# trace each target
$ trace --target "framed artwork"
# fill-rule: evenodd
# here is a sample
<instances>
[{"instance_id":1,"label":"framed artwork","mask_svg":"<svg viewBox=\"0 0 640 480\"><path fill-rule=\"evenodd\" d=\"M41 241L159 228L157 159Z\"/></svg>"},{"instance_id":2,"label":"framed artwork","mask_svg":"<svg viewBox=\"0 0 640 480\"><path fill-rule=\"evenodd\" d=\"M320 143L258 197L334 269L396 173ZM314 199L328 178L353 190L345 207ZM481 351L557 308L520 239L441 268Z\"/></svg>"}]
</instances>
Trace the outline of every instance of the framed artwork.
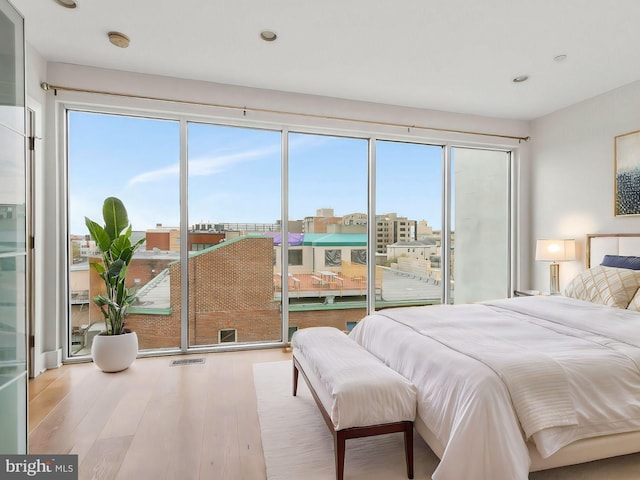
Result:
<instances>
[{"instance_id":1,"label":"framed artwork","mask_svg":"<svg viewBox=\"0 0 640 480\"><path fill-rule=\"evenodd\" d=\"M640 130L620 135L615 137L614 147L615 155L615 216L636 215L640 215Z\"/></svg>"}]
</instances>

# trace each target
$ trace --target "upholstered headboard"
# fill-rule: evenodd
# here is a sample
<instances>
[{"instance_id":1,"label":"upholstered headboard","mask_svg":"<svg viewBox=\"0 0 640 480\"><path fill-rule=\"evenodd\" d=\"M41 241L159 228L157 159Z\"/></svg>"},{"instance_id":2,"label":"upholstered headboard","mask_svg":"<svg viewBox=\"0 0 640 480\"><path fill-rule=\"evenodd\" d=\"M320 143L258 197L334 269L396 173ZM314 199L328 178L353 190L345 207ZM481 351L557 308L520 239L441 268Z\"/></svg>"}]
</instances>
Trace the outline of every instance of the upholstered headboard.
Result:
<instances>
[{"instance_id":1,"label":"upholstered headboard","mask_svg":"<svg viewBox=\"0 0 640 480\"><path fill-rule=\"evenodd\" d=\"M598 265L601 263L605 255L640 256L640 234L587 234L586 255L587 268Z\"/></svg>"}]
</instances>

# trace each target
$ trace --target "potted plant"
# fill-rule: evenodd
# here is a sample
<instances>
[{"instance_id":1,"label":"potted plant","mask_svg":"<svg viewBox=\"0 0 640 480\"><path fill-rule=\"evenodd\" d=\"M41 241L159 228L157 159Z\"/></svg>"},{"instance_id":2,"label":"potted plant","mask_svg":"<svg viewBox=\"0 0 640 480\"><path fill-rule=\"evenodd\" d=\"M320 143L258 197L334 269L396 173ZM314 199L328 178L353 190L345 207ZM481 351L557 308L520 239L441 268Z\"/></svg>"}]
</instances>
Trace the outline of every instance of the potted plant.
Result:
<instances>
[{"instance_id":1,"label":"potted plant","mask_svg":"<svg viewBox=\"0 0 640 480\"><path fill-rule=\"evenodd\" d=\"M128 308L135 299L135 290L126 287L127 270L136 249L143 243L144 238L132 245L130 236L132 230L125 207L121 200L115 197L107 197L103 205L104 227L85 217L86 226L99 249L102 261L90 263L90 266L97 272L104 282L105 292L93 297L93 301L99 308L105 321L105 330L94 338L91 350L94 363L105 372L116 372L128 368L135 359L138 351L138 342L136 333L125 329L125 319Z\"/></svg>"}]
</instances>

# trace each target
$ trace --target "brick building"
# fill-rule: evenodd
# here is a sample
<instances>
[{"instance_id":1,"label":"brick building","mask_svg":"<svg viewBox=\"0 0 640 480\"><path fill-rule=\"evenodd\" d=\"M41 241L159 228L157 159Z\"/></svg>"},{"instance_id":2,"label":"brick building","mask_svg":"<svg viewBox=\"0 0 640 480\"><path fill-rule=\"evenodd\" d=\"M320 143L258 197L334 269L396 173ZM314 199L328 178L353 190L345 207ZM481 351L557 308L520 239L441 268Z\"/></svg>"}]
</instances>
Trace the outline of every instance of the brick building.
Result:
<instances>
[{"instance_id":1,"label":"brick building","mask_svg":"<svg viewBox=\"0 0 640 480\"><path fill-rule=\"evenodd\" d=\"M272 237L246 236L232 239L189 256L189 345L209 345L230 342L260 342L281 340L281 304L274 292L274 245ZM131 264L128 279L131 287L140 281L139 303L131 307L126 326L138 334L140 349L175 348L180 346L181 291L181 262L176 257L160 259L137 253ZM365 314L365 308L345 308L337 304L329 305L318 303L311 308L291 309L289 316L289 326L301 328L325 324L345 330L347 322L360 320ZM90 279L92 296L103 286L101 280L93 270ZM92 321L101 321L100 312L92 305Z\"/></svg>"},{"instance_id":2,"label":"brick building","mask_svg":"<svg viewBox=\"0 0 640 480\"><path fill-rule=\"evenodd\" d=\"M157 224L156 228L146 230L146 249L149 250L174 251L179 252L180 246L179 238L180 234L178 227L165 227L161 224Z\"/></svg>"}]
</instances>

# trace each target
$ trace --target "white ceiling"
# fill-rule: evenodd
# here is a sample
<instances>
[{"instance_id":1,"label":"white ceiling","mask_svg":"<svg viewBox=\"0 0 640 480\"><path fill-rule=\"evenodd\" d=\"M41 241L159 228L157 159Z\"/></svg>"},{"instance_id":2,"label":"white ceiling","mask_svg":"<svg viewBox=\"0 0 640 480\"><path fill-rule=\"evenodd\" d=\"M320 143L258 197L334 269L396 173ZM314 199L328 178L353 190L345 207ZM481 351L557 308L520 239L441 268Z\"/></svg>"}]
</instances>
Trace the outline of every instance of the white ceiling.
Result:
<instances>
[{"instance_id":1,"label":"white ceiling","mask_svg":"<svg viewBox=\"0 0 640 480\"><path fill-rule=\"evenodd\" d=\"M532 119L640 79L640 0L320 0L77 0L78 9L64 9L51 0L10 0L26 18L26 40L49 61L61 62L206 81L514 119ZM107 31L122 31L132 39L128 49L115 48L107 41ZM270 44L260 39L259 33L266 28L275 31L279 38ZM525 73L531 77L526 83L514 84L511 78ZM555 55L568 55L564 62L554 61Z\"/></svg>"}]
</instances>

